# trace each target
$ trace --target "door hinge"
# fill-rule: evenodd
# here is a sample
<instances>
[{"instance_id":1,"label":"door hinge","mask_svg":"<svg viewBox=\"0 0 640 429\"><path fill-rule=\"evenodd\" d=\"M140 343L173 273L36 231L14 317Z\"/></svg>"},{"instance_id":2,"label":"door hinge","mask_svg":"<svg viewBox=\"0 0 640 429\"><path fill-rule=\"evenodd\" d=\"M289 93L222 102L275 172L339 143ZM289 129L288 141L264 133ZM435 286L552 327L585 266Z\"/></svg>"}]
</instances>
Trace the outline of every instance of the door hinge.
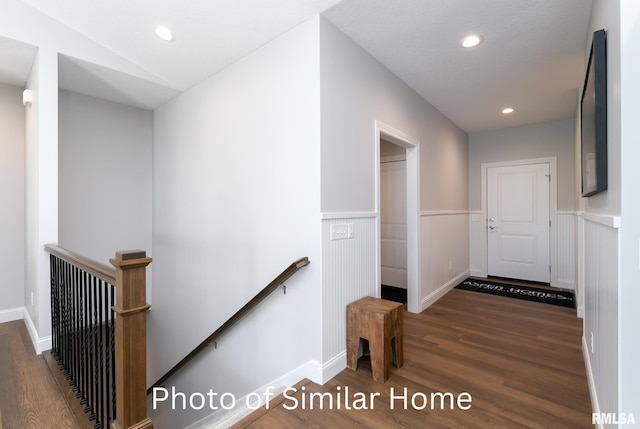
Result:
<instances>
[{"instance_id":1,"label":"door hinge","mask_svg":"<svg viewBox=\"0 0 640 429\"><path fill-rule=\"evenodd\" d=\"M551 227L551 220L549 220L549 227Z\"/></svg>"},{"instance_id":2,"label":"door hinge","mask_svg":"<svg viewBox=\"0 0 640 429\"><path fill-rule=\"evenodd\" d=\"M551 272L551 265L549 265L549 272Z\"/></svg>"}]
</instances>

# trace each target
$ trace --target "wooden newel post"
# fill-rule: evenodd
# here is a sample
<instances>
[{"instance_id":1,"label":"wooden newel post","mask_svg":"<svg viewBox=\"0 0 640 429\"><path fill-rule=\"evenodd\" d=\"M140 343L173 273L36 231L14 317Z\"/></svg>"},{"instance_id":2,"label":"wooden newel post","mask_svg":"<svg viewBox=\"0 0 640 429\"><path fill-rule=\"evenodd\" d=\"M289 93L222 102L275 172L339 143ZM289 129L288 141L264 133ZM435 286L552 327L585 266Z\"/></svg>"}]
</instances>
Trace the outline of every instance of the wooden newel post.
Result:
<instances>
[{"instance_id":1,"label":"wooden newel post","mask_svg":"<svg viewBox=\"0 0 640 429\"><path fill-rule=\"evenodd\" d=\"M153 428L152 420L147 416L146 389L146 313L150 307L146 301L146 266L153 260L146 257L145 251L135 250L133 251L118 251L110 261L116 268L116 304L113 308L116 314L115 331L116 419L112 423L111 429L148 429Z\"/></svg>"}]
</instances>

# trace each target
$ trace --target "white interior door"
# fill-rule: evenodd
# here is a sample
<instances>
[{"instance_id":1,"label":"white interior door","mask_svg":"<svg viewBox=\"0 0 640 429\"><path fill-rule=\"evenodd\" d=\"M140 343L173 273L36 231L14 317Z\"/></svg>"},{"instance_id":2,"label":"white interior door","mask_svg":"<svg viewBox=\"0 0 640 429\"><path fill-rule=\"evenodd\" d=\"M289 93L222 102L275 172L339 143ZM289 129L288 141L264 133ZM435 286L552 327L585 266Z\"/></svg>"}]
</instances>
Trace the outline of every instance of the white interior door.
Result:
<instances>
[{"instance_id":1,"label":"white interior door","mask_svg":"<svg viewBox=\"0 0 640 429\"><path fill-rule=\"evenodd\" d=\"M549 198L549 163L523 165L487 168L488 275L549 283L550 278L549 236L550 230Z\"/></svg>"},{"instance_id":2,"label":"white interior door","mask_svg":"<svg viewBox=\"0 0 640 429\"><path fill-rule=\"evenodd\" d=\"M406 169L406 160L402 158L380 163L380 209L381 265L381 284L407 289L407 250Z\"/></svg>"}]
</instances>

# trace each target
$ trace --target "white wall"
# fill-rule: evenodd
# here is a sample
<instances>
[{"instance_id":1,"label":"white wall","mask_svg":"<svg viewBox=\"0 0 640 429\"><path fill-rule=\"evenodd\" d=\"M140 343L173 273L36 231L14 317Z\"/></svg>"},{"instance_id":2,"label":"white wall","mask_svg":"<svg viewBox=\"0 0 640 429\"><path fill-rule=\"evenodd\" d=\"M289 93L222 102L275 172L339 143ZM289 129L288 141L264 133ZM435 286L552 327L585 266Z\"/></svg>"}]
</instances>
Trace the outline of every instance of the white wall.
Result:
<instances>
[{"instance_id":1,"label":"white wall","mask_svg":"<svg viewBox=\"0 0 640 429\"><path fill-rule=\"evenodd\" d=\"M376 209L374 148L377 143L373 139L374 121L378 120L422 142L420 165L422 176L420 191L420 209L424 211L443 210L467 210L467 134L417 94L397 77L327 21L323 19L321 66L322 74L322 211L326 213L337 212L370 212Z\"/></svg>"},{"instance_id":2,"label":"white wall","mask_svg":"<svg viewBox=\"0 0 640 429\"><path fill-rule=\"evenodd\" d=\"M375 134L375 120L379 121L419 141L419 205L414 216L420 216L421 282L417 293L422 306L427 305L455 284L458 278L468 273L467 186L467 135L376 60L326 20L321 19L321 71L322 139L321 163L323 230L328 231L332 223L354 222L357 226L354 240L330 241L327 233L323 238L323 363L339 367L345 351L345 309L347 304L365 295L378 296L380 285L376 284L378 268L375 253L362 250L363 245L377 246L378 222L376 186L376 148L379 143ZM429 247L440 245L449 249L435 258L429 251ZM459 216L463 220L459 228L452 227ZM445 225L445 230L437 231L436 224ZM346 264L344 254L350 255Z\"/></svg>"},{"instance_id":3,"label":"white wall","mask_svg":"<svg viewBox=\"0 0 640 429\"><path fill-rule=\"evenodd\" d=\"M59 92L59 245L107 265L117 250L142 249L151 252L152 217L152 112L63 90Z\"/></svg>"},{"instance_id":4,"label":"white wall","mask_svg":"<svg viewBox=\"0 0 640 429\"><path fill-rule=\"evenodd\" d=\"M57 104L58 100L57 81L57 53L52 49L40 47L25 87L33 91L33 104L26 109L26 223L25 296L27 325L37 353L50 348L51 334L50 309L50 288L49 259L43 247L46 243L57 243L58 205L58 141ZM29 301L33 295L33 304Z\"/></svg>"},{"instance_id":5,"label":"white wall","mask_svg":"<svg viewBox=\"0 0 640 429\"><path fill-rule=\"evenodd\" d=\"M14 309L24 306L24 255L25 247L24 243L25 231L25 112L22 103L22 88L0 83L0 199L1 203L0 216L0 270L4 279L0 282L0 323L3 310Z\"/></svg>"},{"instance_id":6,"label":"white wall","mask_svg":"<svg viewBox=\"0 0 640 429\"><path fill-rule=\"evenodd\" d=\"M188 392L230 392L239 397L293 370L298 380L309 375L294 370L320 360L321 343L320 214L320 142L318 22L317 17L293 29L158 109L154 112L153 189L154 242L153 247L154 303L148 319L150 352L149 382L153 382L181 359L296 259L307 255L312 262L288 281L286 295L276 292L218 342L217 350L212 348L169 383ZM152 413L155 428L182 427L207 413L170 412L167 408Z\"/></svg>"},{"instance_id":7,"label":"white wall","mask_svg":"<svg viewBox=\"0 0 640 429\"><path fill-rule=\"evenodd\" d=\"M481 164L485 163L556 157L558 170L558 211L574 211L574 140L574 119L565 120L473 134L469 135L469 205L471 210L479 211L481 207Z\"/></svg>"},{"instance_id":8,"label":"white wall","mask_svg":"<svg viewBox=\"0 0 640 429\"><path fill-rule=\"evenodd\" d=\"M639 425L640 405L640 343L638 339L638 328L640 324L640 313L637 308L640 301L640 289L637 284L640 274L640 201L638 187L640 180L640 170L637 163L640 158L640 132L637 121L637 115L640 110L640 58L638 54L638 45L640 41L640 3L634 0L622 0L620 13L621 35L621 79L620 83L621 105L621 210L622 223L620 247L621 254L620 263L619 329L620 335L620 400L618 408L619 412L633 413Z\"/></svg>"},{"instance_id":9,"label":"white wall","mask_svg":"<svg viewBox=\"0 0 640 429\"><path fill-rule=\"evenodd\" d=\"M632 218L621 219L621 173L622 169L621 114L621 9L619 0L594 0L589 30L584 50L589 53L593 31L603 28L607 29L607 84L608 160L608 190L586 199L581 199L576 188L576 197L581 209L577 241L582 246L577 253L582 271L578 276L585 283L578 287L584 290L584 325L583 350L594 411L612 413L633 411L619 408L624 401L621 389L621 380L626 379L625 371L638 371L622 366L622 346L629 350L637 349L637 337L623 339L621 321L622 290L631 290L621 283L620 268L623 257L628 251L622 244L625 239L625 222L636 223ZM635 48L630 48L627 55L636 57ZM624 143L625 147L637 144L634 140ZM631 286L637 289L637 273ZM629 300L629 305L636 306L638 301ZM638 407L637 395L634 399L633 406ZM633 184L625 184L637 187L637 175ZM638 378L632 379L629 383L638 383ZM637 320L630 319L635 322L633 330L637 329ZM579 138L576 138L576 148L579 149ZM575 165L579 166L580 159L576 157ZM638 244L637 238L634 244L636 253ZM635 263L636 273L638 260L636 255ZM634 109L627 114L635 115ZM578 111L576 122L580 120Z\"/></svg>"}]
</instances>

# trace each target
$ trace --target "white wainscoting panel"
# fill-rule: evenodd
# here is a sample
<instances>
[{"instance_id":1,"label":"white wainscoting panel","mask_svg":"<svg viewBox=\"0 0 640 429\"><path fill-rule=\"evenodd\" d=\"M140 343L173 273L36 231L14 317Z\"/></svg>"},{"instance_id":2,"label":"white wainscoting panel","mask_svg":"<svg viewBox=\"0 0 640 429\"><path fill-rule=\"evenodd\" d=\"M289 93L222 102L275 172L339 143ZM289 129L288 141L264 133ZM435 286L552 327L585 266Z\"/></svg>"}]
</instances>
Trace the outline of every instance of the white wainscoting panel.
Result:
<instances>
[{"instance_id":1,"label":"white wainscoting panel","mask_svg":"<svg viewBox=\"0 0 640 429\"><path fill-rule=\"evenodd\" d=\"M594 411L614 413L618 412L618 311L619 257L619 216L590 216L585 214L582 221L584 246L583 250L584 260L582 265L584 269L584 348L587 376L592 396L592 403L595 407Z\"/></svg>"},{"instance_id":2,"label":"white wainscoting panel","mask_svg":"<svg viewBox=\"0 0 640 429\"><path fill-rule=\"evenodd\" d=\"M576 245L575 229L576 225L576 214L573 212L557 212L557 227L558 241L557 245L558 253L557 278L556 282L553 286L569 289L575 289L575 267Z\"/></svg>"},{"instance_id":3,"label":"white wainscoting panel","mask_svg":"<svg viewBox=\"0 0 640 429\"><path fill-rule=\"evenodd\" d=\"M339 217L334 214L328 219L323 217L322 224L322 261L323 301L322 319L323 339L322 356L323 362L327 362L344 352L346 348L346 306L350 303L365 296L380 296L380 288L378 276L379 270L376 257L376 249L378 245L376 241L376 232L378 220L375 215L366 217ZM331 240L331 227L335 224L353 224L354 238Z\"/></svg>"},{"instance_id":4,"label":"white wainscoting panel","mask_svg":"<svg viewBox=\"0 0 640 429\"><path fill-rule=\"evenodd\" d=\"M420 296L422 311L463 280L469 275L469 212L462 211L421 212L421 281Z\"/></svg>"},{"instance_id":5,"label":"white wainscoting panel","mask_svg":"<svg viewBox=\"0 0 640 429\"><path fill-rule=\"evenodd\" d=\"M470 275L474 276L483 277L487 277L486 232L486 221L481 211L472 211L469 215L469 243Z\"/></svg>"}]
</instances>

